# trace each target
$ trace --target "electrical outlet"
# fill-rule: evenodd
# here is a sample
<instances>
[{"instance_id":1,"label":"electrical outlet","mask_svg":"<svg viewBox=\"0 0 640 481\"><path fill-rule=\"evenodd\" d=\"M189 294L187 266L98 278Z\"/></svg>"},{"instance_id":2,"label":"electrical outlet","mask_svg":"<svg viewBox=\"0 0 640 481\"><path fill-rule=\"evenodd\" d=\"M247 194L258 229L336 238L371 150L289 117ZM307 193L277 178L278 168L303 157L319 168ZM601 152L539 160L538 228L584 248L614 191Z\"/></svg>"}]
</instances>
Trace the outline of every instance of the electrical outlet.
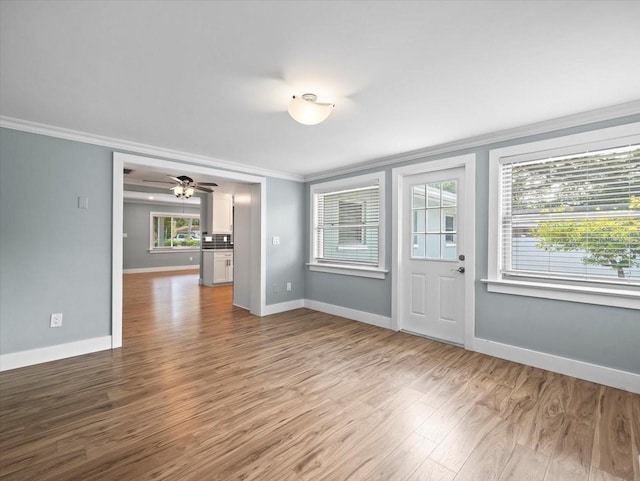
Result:
<instances>
[{"instance_id":1,"label":"electrical outlet","mask_svg":"<svg viewBox=\"0 0 640 481\"><path fill-rule=\"evenodd\" d=\"M54 328L55 327L60 327L62 326L63 314L61 313L53 313L55 314L51 314L50 321L50 327Z\"/></svg>"},{"instance_id":2,"label":"electrical outlet","mask_svg":"<svg viewBox=\"0 0 640 481\"><path fill-rule=\"evenodd\" d=\"M193 258L191 255L189 258L189 261L192 261L193 259Z\"/></svg>"},{"instance_id":3,"label":"electrical outlet","mask_svg":"<svg viewBox=\"0 0 640 481\"><path fill-rule=\"evenodd\" d=\"M278 236L273 236L272 239L272 245L279 245L280 243L280 237Z\"/></svg>"},{"instance_id":4,"label":"electrical outlet","mask_svg":"<svg viewBox=\"0 0 640 481\"><path fill-rule=\"evenodd\" d=\"M292 289L292 284L289 280L286 284L286 289L287 291L291 291Z\"/></svg>"}]
</instances>

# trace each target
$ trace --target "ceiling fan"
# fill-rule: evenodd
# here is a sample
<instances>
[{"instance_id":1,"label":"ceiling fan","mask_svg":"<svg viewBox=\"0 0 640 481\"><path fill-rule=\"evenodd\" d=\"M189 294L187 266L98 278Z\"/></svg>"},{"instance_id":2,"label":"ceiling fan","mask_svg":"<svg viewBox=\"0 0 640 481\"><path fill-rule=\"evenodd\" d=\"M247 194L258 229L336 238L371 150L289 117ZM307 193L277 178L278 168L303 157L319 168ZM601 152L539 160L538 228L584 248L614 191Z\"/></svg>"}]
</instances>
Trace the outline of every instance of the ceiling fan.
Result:
<instances>
[{"instance_id":1,"label":"ceiling fan","mask_svg":"<svg viewBox=\"0 0 640 481\"><path fill-rule=\"evenodd\" d=\"M176 197L189 199L194 194L195 190L210 193L215 191L209 187L217 187L218 184L211 182L196 182L191 178L185 175L182 175L177 177L170 175L166 175L175 182L151 180L143 180L143 182L147 182L176 184L168 189L173 191Z\"/></svg>"}]
</instances>

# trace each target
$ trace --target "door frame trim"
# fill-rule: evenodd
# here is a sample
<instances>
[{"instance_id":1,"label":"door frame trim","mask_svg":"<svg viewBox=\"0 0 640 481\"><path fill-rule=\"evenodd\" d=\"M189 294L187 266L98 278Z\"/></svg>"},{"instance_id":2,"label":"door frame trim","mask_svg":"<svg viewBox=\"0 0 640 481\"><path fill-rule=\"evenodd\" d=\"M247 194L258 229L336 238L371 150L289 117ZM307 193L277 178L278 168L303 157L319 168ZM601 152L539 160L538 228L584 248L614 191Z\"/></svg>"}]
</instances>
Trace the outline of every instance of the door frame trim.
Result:
<instances>
[{"instance_id":1,"label":"door frame trim","mask_svg":"<svg viewBox=\"0 0 640 481\"><path fill-rule=\"evenodd\" d=\"M418 174L427 173L461 167L465 170L464 180L465 198L465 220L464 224L466 243L465 249L471 261L465 264L465 282L464 347L469 350L473 350L473 343L475 336L475 303L476 251L476 155L473 153L418 163L392 169L392 329L397 330L402 329L401 321L403 312L403 307L399 301L403 290L403 283L401 278L402 268L401 262L402 256L403 183L404 177Z\"/></svg>"}]
</instances>

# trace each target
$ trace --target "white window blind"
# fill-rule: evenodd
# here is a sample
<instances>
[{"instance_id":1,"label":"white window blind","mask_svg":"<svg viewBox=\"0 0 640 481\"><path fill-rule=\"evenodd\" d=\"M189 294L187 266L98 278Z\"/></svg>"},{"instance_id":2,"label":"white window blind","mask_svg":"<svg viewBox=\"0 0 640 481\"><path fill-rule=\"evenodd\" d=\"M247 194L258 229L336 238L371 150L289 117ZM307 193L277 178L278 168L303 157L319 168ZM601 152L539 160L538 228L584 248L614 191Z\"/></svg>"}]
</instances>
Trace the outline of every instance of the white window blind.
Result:
<instances>
[{"instance_id":1,"label":"white window blind","mask_svg":"<svg viewBox=\"0 0 640 481\"><path fill-rule=\"evenodd\" d=\"M321 263L347 263L377 266L379 261L380 195L379 184L370 185L342 190L326 192L321 192L314 194L314 261Z\"/></svg>"},{"instance_id":2,"label":"white window blind","mask_svg":"<svg viewBox=\"0 0 640 481\"><path fill-rule=\"evenodd\" d=\"M601 150L588 153L521 162L503 162L501 169L501 204L502 278L526 276L597 282L635 284L640 283L640 144L612 149Z\"/></svg>"}]
</instances>

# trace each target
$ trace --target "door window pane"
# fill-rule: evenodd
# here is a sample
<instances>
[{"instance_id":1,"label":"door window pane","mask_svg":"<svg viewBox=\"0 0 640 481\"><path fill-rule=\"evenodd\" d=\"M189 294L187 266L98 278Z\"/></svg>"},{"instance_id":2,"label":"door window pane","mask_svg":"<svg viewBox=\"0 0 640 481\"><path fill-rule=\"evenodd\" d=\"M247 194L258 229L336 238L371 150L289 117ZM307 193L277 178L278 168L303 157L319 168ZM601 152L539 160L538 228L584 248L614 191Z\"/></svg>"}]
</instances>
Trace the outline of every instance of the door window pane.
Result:
<instances>
[{"instance_id":1,"label":"door window pane","mask_svg":"<svg viewBox=\"0 0 640 481\"><path fill-rule=\"evenodd\" d=\"M412 242L411 249L412 257L434 259L455 260L457 256L456 238L457 234L457 179L436 183L413 185L411 191L412 199L411 226ZM421 234L426 232L426 236Z\"/></svg>"},{"instance_id":2,"label":"door window pane","mask_svg":"<svg viewBox=\"0 0 640 481\"><path fill-rule=\"evenodd\" d=\"M440 187L440 183L427 184L427 207L438 207L441 205L440 200L441 192Z\"/></svg>"},{"instance_id":3,"label":"door window pane","mask_svg":"<svg viewBox=\"0 0 640 481\"><path fill-rule=\"evenodd\" d=\"M425 232L425 212L422 208L421 210L413 210L413 224L412 229L414 233L421 233Z\"/></svg>"},{"instance_id":4,"label":"door window pane","mask_svg":"<svg viewBox=\"0 0 640 481\"><path fill-rule=\"evenodd\" d=\"M457 230L456 215L456 208L442 208L442 232L454 232Z\"/></svg>"},{"instance_id":5,"label":"door window pane","mask_svg":"<svg viewBox=\"0 0 640 481\"><path fill-rule=\"evenodd\" d=\"M427 228L427 232L434 233L440 233L440 213L441 209L437 208L435 209L428 209L427 212L428 223Z\"/></svg>"},{"instance_id":6,"label":"door window pane","mask_svg":"<svg viewBox=\"0 0 640 481\"><path fill-rule=\"evenodd\" d=\"M426 258L440 258L440 234L427 234L426 237L427 241Z\"/></svg>"},{"instance_id":7,"label":"door window pane","mask_svg":"<svg viewBox=\"0 0 640 481\"><path fill-rule=\"evenodd\" d=\"M417 258L425 258L425 234L413 234L412 237L412 257Z\"/></svg>"},{"instance_id":8,"label":"door window pane","mask_svg":"<svg viewBox=\"0 0 640 481\"><path fill-rule=\"evenodd\" d=\"M412 208L425 208L425 185L416 185L412 187Z\"/></svg>"},{"instance_id":9,"label":"door window pane","mask_svg":"<svg viewBox=\"0 0 640 481\"><path fill-rule=\"evenodd\" d=\"M457 249L456 244L456 234L444 234L440 236L442 241L441 247L442 251L442 259L451 260L456 260Z\"/></svg>"},{"instance_id":10,"label":"door window pane","mask_svg":"<svg viewBox=\"0 0 640 481\"><path fill-rule=\"evenodd\" d=\"M442 206L448 206L457 205L457 183L456 179L451 181L443 182L442 185Z\"/></svg>"}]
</instances>

